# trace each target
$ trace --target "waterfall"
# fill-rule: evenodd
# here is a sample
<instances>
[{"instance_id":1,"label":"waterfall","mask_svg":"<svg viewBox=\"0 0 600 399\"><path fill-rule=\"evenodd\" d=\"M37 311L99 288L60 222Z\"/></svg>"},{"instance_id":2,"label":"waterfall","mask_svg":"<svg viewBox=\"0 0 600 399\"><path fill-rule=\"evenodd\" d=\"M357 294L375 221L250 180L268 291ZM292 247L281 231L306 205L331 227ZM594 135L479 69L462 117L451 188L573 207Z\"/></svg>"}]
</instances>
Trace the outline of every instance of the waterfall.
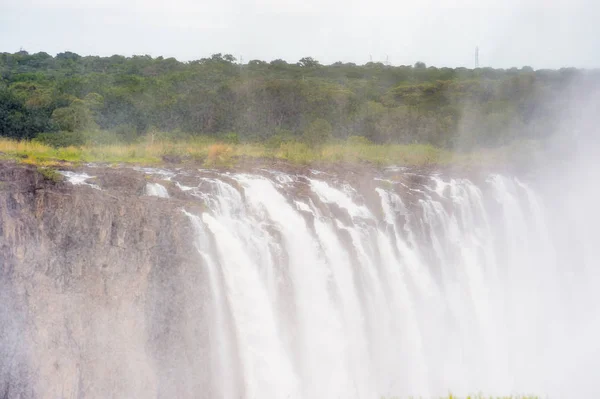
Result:
<instances>
[{"instance_id":1,"label":"waterfall","mask_svg":"<svg viewBox=\"0 0 600 399\"><path fill-rule=\"evenodd\" d=\"M481 392L487 395L529 393L567 398L577 386L590 386L589 371L579 372L578 367L597 367L599 329L597 308L599 275L593 246L585 228L566 233L563 225L580 226L586 215L574 208L557 216L555 206L527 183L514 178L494 174L476 184L470 180L421 176L415 180L383 178L363 187L315 173L305 177L266 171L254 174L212 173L199 176L197 187L175 184L204 205L201 211L185 210L194 228L199 267L205 268L209 308L210 363L213 398L332 398L433 397L451 392L463 395ZM582 247L573 259L560 243L568 237Z\"/></svg>"},{"instance_id":2,"label":"waterfall","mask_svg":"<svg viewBox=\"0 0 600 399\"><path fill-rule=\"evenodd\" d=\"M169 195L167 189L162 185L158 183L147 183L146 185L145 192L146 190L146 195L150 196L154 196L162 198L169 198Z\"/></svg>"}]
</instances>

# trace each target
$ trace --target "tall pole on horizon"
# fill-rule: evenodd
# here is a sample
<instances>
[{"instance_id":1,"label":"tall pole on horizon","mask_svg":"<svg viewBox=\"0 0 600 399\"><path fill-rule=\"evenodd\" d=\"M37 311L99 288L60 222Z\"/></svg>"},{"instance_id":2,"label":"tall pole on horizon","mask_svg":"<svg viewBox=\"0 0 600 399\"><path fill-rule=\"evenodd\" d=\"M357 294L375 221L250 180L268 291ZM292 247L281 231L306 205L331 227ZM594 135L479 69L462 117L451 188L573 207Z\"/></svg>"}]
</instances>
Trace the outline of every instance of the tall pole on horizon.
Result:
<instances>
[{"instance_id":1,"label":"tall pole on horizon","mask_svg":"<svg viewBox=\"0 0 600 399\"><path fill-rule=\"evenodd\" d=\"M480 47L476 46L475 51L475 68L479 68L479 48Z\"/></svg>"}]
</instances>

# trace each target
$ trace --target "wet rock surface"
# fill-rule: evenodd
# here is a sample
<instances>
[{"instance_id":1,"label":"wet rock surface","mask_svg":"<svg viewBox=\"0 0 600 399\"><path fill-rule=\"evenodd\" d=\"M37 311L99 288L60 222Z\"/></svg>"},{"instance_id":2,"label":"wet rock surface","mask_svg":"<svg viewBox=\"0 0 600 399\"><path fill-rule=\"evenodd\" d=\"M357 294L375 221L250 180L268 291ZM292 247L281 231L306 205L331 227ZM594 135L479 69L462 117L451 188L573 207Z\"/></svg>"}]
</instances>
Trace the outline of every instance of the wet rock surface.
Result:
<instances>
[{"instance_id":1,"label":"wet rock surface","mask_svg":"<svg viewBox=\"0 0 600 399\"><path fill-rule=\"evenodd\" d=\"M206 201L212 201L218 190L212 182L221 181L244 196L244 189L234 177L237 172L263 176L276 183L289 202L311 203L323 216L336 219L346 226L356 222L375 223L369 219L361 220L336 203L323 203L311 189L311 180L321 180L343 191L378 220L382 220L381 200L375 189L379 187L400 194L413 217L419 217L419 202L426 195L438 195L425 189L435 171L399 168L378 169L370 165L300 166L274 161L248 161L231 170L209 170L176 164L163 169L125 166L117 167L90 165L64 170L72 173L58 182L47 178L34 167L0 161L0 334L0 398L111 397L199 397L211 397L208 378L211 361L197 355L205 352L208 339L205 327L204 276L189 219L182 209L197 215L207 210ZM149 183L162 185L170 198L146 195ZM312 226L314 215L303 212L307 225ZM344 230L340 230L350 252L352 245ZM405 224L407 215L398 214L396 223ZM279 234L277 226L273 226L273 236Z\"/></svg>"}]
</instances>

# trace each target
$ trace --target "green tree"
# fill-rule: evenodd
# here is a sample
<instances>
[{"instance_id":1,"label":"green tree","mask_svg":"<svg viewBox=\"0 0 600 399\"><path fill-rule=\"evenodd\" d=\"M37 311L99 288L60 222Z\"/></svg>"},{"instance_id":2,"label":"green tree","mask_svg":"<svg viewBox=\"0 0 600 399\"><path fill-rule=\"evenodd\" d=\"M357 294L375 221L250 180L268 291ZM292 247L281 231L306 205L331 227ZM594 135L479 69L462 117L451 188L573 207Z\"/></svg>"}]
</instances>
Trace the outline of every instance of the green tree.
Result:
<instances>
[{"instance_id":1,"label":"green tree","mask_svg":"<svg viewBox=\"0 0 600 399\"><path fill-rule=\"evenodd\" d=\"M68 106L55 109L52 115L52 121L58 126L60 130L74 132L94 128L96 127L92 113L84 101L77 99Z\"/></svg>"},{"instance_id":2,"label":"green tree","mask_svg":"<svg viewBox=\"0 0 600 399\"><path fill-rule=\"evenodd\" d=\"M293 138L318 142L323 135L314 133L313 125L317 120L326 121L335 137L365 136L374 142L416 142L450 146L460 140L474 145L500 145L516 137L542 139L556 132L569 100L568 89L575 82L591 91L600 89L600 71L565 68L558 70L534 70L530 67L503 69L434 68L417 61L414 65L392 66L373 61L363 65L339 62L324 66L312 57L304 57L294 64L280 59L269 62L254 60L240 66L232 55L218 53L198 61L180 62L173 58L142 56L127 57L116 55L110 57L84 56L66 51L54 57L44 53L31 54L22 51L12 54L0 52L0 135L21 138L30 138L41 132L55 132L58 128L76 131L93 129L96 124L121 139L135 140L152 126L166 134L177 131L187 134L208 134L223 138L227 132L237 132L240 141L266 140L284 130Z\"/></svg>"},{"instance_id":3,"label":"green tree","mask_svg":"<svg viewBox=\"0 0 600 399\"><path fill-rule=\"evenodd\" d=\"M0 136L10 137L20 139L28 139L32 138L38 133L55 129L51 124L47 109L42 107L36 108L27 107L19 97L15 95L12 91L0 86Z\"/></svg>"},{"instance_id":4,"label":"green tree","mask_svg":"<svg viewBox=\"0 0 600 399\"><path fill-rule=\"evenodd\" d=\"M319 62L311 57L304 57L299 60L298 65L305 68L312 68L316 67L320 65Z\"/></svg>"}]
</instances>

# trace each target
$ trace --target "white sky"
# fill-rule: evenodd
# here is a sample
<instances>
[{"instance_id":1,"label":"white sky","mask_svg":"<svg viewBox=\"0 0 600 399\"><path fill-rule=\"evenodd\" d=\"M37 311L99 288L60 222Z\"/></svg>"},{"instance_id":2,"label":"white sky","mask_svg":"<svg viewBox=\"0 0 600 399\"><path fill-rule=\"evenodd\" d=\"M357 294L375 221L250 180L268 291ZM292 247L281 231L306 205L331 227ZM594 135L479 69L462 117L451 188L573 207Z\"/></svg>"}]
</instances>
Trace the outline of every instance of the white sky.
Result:
<instances>
[{"instance_id":1,"label":"white sky","mask_svg":"<svg viewBox=\"0 0 600 399\"><path fill-rule=\"evenodd\" d=\"M206 57L214 53L230 53L247 61L253 59L269 60L281 58L293 63L305 56L311 56L324 64L338 61L364 63L370 60L385 62L387 56L393 65L410 64L420 61L437 66L474 66L474 47L480 46L480 62L481 66L506 67L529 65L535 68L557 68L565 66L600 67L600 0L374 0L169 0L0 0L0 52L15 52L22 48L30 52L44 51L53 54L68 50L84 55L141 54L171 56L183 61Z\"/></svg>"}]
</instances>

